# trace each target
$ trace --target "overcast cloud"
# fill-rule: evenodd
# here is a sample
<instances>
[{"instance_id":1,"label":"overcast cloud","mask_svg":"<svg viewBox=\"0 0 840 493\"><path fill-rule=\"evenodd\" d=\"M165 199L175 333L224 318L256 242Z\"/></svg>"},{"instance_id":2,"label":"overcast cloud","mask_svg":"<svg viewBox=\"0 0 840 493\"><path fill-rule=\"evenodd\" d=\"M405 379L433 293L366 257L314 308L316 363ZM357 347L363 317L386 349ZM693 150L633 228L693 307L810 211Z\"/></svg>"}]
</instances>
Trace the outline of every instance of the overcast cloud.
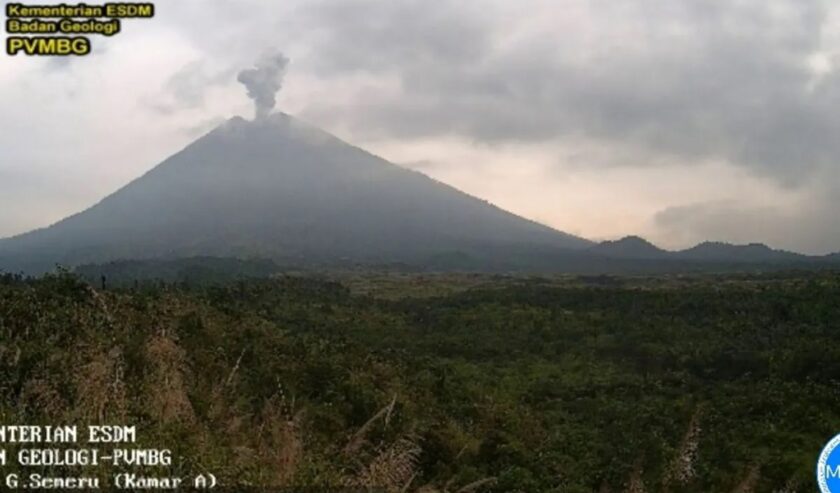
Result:
<instances>
[{"instance_id":1,"label":"overcast cloud","mask_svg":"<svg viewBox=\"0 0 840 493\"><path fill-rule=\"evenodd\" d=\"M253 114L236 72L251 67L260 53L277 49L290 59L276 108L297 115L387 158L413 167L508 209L566 231L597 239L640 233L669 248L683 247L700 240L755 241L816 254L840 250L837 193L840 189L840 71L840 10L829 2L802 0L742 0L730 2L651 0L516 0L307 0L268 2L252 0L161 0L153 20L127 20L122 34L96 42L93 56L62 63L22 57L0 59L0 237L42 226L87 206L142 173L226 117Z\"/></svg>"}]
</instances>

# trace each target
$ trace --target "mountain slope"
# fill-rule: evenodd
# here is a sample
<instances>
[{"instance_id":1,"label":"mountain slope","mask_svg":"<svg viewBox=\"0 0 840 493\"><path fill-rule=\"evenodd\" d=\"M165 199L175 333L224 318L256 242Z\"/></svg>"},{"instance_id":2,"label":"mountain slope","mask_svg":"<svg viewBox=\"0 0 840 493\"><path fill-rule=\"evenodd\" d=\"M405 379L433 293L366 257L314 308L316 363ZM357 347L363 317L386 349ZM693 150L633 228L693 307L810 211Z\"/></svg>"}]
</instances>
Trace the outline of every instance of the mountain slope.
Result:
<instances>
[{"instance_id":1,"label":"mountain slope","mask_svg":"<svg viewBox=\"0 0 840 493\"><path fill-rule=\"evenodd\" d=\"M152 258L202 255L267 257L286 262L412 262L432 255L516 246L581 250L591 245L588 241L568 235L517 216L414 171L401 168L282 113L254 123L235 117L92 207L44 229L0 241L0 269L44 270L58 263L69 265L126 258Z\"/></svg>"}]
</instances>

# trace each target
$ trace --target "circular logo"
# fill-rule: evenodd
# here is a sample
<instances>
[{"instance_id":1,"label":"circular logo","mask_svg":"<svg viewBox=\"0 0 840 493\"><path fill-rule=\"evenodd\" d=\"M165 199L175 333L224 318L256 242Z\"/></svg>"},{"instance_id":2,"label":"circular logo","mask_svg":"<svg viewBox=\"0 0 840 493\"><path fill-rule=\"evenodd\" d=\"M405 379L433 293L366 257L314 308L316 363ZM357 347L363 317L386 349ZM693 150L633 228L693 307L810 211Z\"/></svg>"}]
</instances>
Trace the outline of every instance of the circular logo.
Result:
<instances>
[{"instance_id":1,"label":"circular logo","mask_svg":"<svg viewBox=\"0 0 840 493\"><path fill-rule=\"evenodd\" d=\"M823 449L818 459L816 472L817 480L821 493L840 493L840 434L838 434L827 443Z\"/></svg>"}]
</instances>

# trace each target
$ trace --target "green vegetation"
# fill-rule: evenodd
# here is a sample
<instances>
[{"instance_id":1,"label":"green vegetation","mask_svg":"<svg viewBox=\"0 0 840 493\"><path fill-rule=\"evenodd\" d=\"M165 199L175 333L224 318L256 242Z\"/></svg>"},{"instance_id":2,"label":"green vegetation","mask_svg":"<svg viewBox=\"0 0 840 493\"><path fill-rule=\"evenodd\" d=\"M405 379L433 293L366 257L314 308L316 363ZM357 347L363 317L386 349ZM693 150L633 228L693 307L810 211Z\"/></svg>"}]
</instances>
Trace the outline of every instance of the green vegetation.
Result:
<instances>
[{"instance_id":1,"label":"green vegetation","mask_svg":"<svg viewBox=\"0 0 840 493\"><path fill-rule=\"evenodd\" d=\"M100 290L65 272L31 280L8 275L0 279L0 420L4 424L137 424L142 446L171 448L178 458L170 470L180 474L212 470L226 485L357 485L395 491L615 492L814 491L814 463L823 444L840 430L840 348L833 347L840 318L840 274L825 273L685 278L516 278L481 276L338 275L331 278L295 277L243 280L216 285L171 284Z\"/></svg>"}]
</instances>

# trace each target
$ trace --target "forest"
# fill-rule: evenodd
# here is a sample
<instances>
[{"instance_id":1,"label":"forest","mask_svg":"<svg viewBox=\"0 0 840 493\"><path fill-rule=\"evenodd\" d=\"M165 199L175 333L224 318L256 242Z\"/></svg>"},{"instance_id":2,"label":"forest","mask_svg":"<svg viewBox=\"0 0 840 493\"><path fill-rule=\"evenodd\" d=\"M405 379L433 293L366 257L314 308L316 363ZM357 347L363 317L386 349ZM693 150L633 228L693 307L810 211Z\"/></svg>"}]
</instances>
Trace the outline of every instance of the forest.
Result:
<instances>
[{"instance_id":1,"label":"forest","mask_svg":"<svg viewBox=\"0 0 840 493\"><path fill-rule=\"evenodd\" d=\"M171 448L174 461L156 472L183 475L212 470L222 485L234 487L331 488L394 492L814 492L814 469L821 447L840 430L840 348L833 347L840 318L840 274L833 271L639 277L583 276L526 276L360 272L286 275L113 284L61 270L37 279L8 274L0 276L0 414L3 424L136 424L139 447ZM99 469L90 473L111 476L115 470Z\"/></svg>"}]
</instances>

